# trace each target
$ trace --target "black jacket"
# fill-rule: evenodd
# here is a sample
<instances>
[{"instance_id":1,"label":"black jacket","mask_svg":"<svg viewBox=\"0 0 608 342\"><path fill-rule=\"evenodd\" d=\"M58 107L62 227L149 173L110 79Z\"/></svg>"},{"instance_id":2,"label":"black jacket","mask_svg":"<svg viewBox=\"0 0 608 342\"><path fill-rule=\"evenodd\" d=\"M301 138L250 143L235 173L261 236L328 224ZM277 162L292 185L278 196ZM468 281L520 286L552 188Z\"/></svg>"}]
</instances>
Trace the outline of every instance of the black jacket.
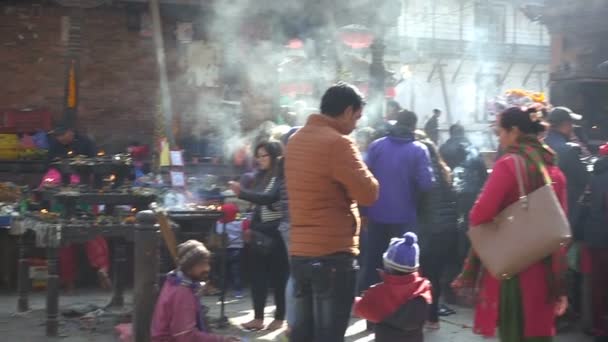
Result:
<instances>
[{"instance_id":1,"label":"black jacket","mask_svg":"<svg viewBox=\"0 0 608 342\"><path fill-rule=\"evenodd\" d=\"M436 181L431 190L425 193L421 194L418 209L418 214L419 232L421 236L421 241L425 240L425 236L454 230L457 228L458 216L456 196L451 184L445 178L441 170L442 166L439 162L439 156L435 153L435 149L428 145L434 177Z\"/></svg>"},{"instance_id":2,"label":"black jacket","mask_svg":"<svg viewBox=\"0 0 608 342\"><path fill-rule=\"evenodd\" d=\"M48 135L49 146L47 159L50 162L58 158L61 159L68 157L68 152L72 151L74 156L81 155L92 157L96 156L97 150L94 142L86 136L75 132L74 134L74 138L71 144L67 145L62 145L54 136Z\"/></svg>"},{"instance_id":3,"label":"black jacket","mask_svg":"<svg viewBox=\"0 0 608 342\"><path fill-rule=\"evenodd\" d=\"M284 178L284 165L282 157L279 161L278 170L275 182L271 189L265 191L264 186L256 186L253 190L241 189L239 196L240 199L250 202L256 205L254 209L254 213L251 225L252 229L268 231L277 229L281 220L288 219L287 194ZM273 207L279 201L283 219L265 223L261 222L260 211L263 206ZM259 174L257 177L256 184L264 184L260 180Z\"/></svg>"},{"instance_id":4,"label":"black jacket","mask_svg":"<svg viewBox=\"0 0 608 342\"><path fill-rule=\"evenodd\" d=\"M429 306L424 298L418 297L406 303L394 313L375 327L376 341L379 342L424 342L423 330L424 324L428 317Z\"/></svg>"},{"instance_id":5,"label":"black jacket","mask_svg":"<svg viewBox=\"0 0 608 342\"><path fill-rule=\"evenodd\" d=\"M566 136L559 132L554 130L550 130L547 135L544 141L550 147L557 153L559 165L567 180L567 184L569 219L575 239L580 239L582 234L581 229L581 199L582 199L589 181L590 174L587 169L587 165L582 160L582 152L581 147L577 144L570 142Z\"/></svg>"},{"instance_id":6,"label":"black jacket","mask_svg":"<svg viewBox=\"0 0 608 342\"><path fill-rule=\"evenodd\" d=\"M608 157L603 157L595 162L593 174L590 183L591 193L588 214L588 218L585 222L584 229L584 240L590 247L603 248L608 248Z\"/></svg>"}]
</instances>

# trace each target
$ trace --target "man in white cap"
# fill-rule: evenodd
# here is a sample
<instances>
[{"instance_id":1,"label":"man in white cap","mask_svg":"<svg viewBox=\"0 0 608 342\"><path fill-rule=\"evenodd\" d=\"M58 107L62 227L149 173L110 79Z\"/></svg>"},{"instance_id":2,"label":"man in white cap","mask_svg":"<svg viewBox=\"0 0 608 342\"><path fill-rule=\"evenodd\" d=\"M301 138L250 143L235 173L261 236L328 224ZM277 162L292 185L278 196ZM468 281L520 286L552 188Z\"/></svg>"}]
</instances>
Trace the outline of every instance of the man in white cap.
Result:
<instances>
[{"instance_id":1,"label":"man in white cap","mask_svg":"<svg viewBox=\"0 0 608 342\"><path fill-rule=\"evenodd\" d=\"M576 123L582 119L581 115L572 112L569 108L563 107L556 107L549 113L547 121L551 125L544 142L552 148L557 153L559 160L559 166L566 177L567 181L569 217L576 239L578 220L580 209L579 200L584 193L589 181L589 174L585 165L581 159L582 150L581 146L573 141L575 131Z\"/></svg>"}]
</instances>

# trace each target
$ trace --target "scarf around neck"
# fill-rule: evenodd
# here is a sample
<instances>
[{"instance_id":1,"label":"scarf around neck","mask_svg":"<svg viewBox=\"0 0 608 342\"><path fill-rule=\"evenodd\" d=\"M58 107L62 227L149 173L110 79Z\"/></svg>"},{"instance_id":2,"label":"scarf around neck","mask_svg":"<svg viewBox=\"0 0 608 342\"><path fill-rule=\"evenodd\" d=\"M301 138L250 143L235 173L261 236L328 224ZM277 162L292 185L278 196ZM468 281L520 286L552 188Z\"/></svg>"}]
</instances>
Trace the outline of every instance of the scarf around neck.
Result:
<instances>
[{"instance_id":1,"label":"scarf around neck","mask_svg":"<svg viewBox=\"0 0 608 342\"><path fill-rule=\"evenodd\" d=\"M515 154L522 157L525 162L526 189L528 193L532 192L546 184L551 184L552 181L546 168L557 164L557 158L555 152L548 146L540 142L538 138L534 136L524 136L518 140L518 143L503 150L505 154ZM470 249L469 254L466 260L460 278L465 286L474 288L474 293L478 296L480 289L482 276L484 272L483 266L480 259L474 251ZM561 289L557 288L563 283L563 267L553 268L553 255L542 260L547 270L547 278L549 299L554 300L558 298ZM558 262L561 266L566 262L561 255Z\"/></svg>"},{"instance_id":2,"label":"scarf around neck","mask_svg":"<svg viewBox=\"0 0 608 342\"><path fill-rule=\"evenodd\" d=\"M193 295L197 304L196 311L196 324L199 331L205 332L209 332L205 320L205 315L206 309L201 303L199 294L202 290L204 284L192 280L180 270L173 270L167 274L166 279L171 285L176 286L183 286L191 289Z\"/></svg>"}]
</instances>

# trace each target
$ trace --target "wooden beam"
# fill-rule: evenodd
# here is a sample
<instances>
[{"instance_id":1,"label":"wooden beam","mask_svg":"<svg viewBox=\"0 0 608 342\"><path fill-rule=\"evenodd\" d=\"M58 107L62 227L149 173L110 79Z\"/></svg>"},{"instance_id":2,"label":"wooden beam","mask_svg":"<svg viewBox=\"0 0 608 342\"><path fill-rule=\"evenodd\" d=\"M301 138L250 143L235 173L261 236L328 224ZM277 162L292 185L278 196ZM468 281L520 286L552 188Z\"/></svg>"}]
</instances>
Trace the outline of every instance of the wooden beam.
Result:
<instances>
[{"instance_id":1,"label":"wooden beam","mask_svg":"<svg viewBox=\"0 0 608 342\"><path fill-rule=\"evenodd\" d=\"M524 79L523 84L523 86L526 86L537 65L535 62L530 68L527 74Z\"/></svg>"},{"instance_id":2,"label":"wooden beam","mask_svg":"<svg viewBox=\"0 0 608 342\"><path fill-rule=\"evenodd\" d=\"M451 82L454 83L455 83L456 80L460 73L464 62L464 58L461 58L459 62L458 66L456 70L452 76Z\"/></svg>"},{"instance_id":3,"label":"wooden beam","mask_svg":"<svg viewBox=\"0 0 608 342\"><path fill-rule=\"evenodd\" d=\"M432 68L431 72L427 78L427 82L431 82L434 75L437 69L438 65L440 65L442 60L443 59L438 59L436 63L433 66L433 70Z\"/></svg>"},{"instance_id":4,"label":"wooden beam","mask_svg":"<svg viewBox=\"0 0 608 342\"><path fill-rule=\"evenodd\" d=\"M172 105L166 66L166 58L162 33L162 26L160 14L160 7L159 0L150 0L149 5L149 9L151 14L153 34L159 77L160 99L161 106L164 122L164 133L169 143L170 148L175 148L175 141L173 131L173 120Z\"/></svg>"},{"instance_id":5,"label":"wooden beam","mask_svg":"<svg viewBox=\"0 0 608 342\"><path fill-rule=\"evenodd\" d=\"M443 68L444 64L438 64L437 67L439 77L443 95L445 108L446 112L448 125L452 125L452 120L450 104L449 97L447 90L447 87Z\"/></svg>"},{"instance_id":6,"label":"wooden beam","mask_svg":"<svg viewBox=\"0 0 608 342\"><path fill-rule=\"evenodd\" d=\"M500 86L503 86L515 63L512 61L511 61L507 69L503 75L502 76L499 83L500 83Z\"/></svg>"}]
</instances>

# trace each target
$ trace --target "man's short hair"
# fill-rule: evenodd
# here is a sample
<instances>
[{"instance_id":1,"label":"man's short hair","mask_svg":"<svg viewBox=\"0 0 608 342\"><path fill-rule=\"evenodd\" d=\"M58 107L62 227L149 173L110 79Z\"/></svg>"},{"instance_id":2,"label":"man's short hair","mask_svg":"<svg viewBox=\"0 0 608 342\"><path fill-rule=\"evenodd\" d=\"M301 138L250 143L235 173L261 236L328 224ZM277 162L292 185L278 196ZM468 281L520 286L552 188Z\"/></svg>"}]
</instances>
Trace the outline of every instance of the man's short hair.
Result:
<instances>
[{"instance_id":1,"label":"man's short hair","mask_svg":"<svg viewBox=\"0 0 608 342\"><path fill-rule=\"evenodd\" d=\"M358 88L345 82L339 82L329 88L328 88L321 99L320 110L322 114L332 117L337 117L343 114L346 109L350 106L356 111L362 108L366 103L364 97L361 93Z\"/></svg>"},{"instance_id":2,"label":"man's short hair","mask_svg":"<svg viewBox=\"0 0 608 342\"><path fill-rule=\"evenodd\" d=\"M414 112L407 110L401 110L396 116L396 123L395 125L407 127L413 130L417 127L417 124L418 120L417 116Z\"/></svg>"},{"instance_id":3,"label":"man's short hair","mask_svg":"<svg viewBox=\"0 0 608 342\"><path fill-rule=\"evenodd\" d=\"M449 129L449 133L451 137L460 137L465 136L465 129L463 125L456 123L458 124L453 124Z\"/></svg>"},{"instance_id":4,"label":"man's short hair","mask_svg":"<svg viewBox=\"0 0 608 342\"><path fill-rule=\"evenodd\" d=\"M434 110L433 108L433 113L436 114L440 114L443 112L439 109L435 108Z\"/></svg>"}]
</instances>

